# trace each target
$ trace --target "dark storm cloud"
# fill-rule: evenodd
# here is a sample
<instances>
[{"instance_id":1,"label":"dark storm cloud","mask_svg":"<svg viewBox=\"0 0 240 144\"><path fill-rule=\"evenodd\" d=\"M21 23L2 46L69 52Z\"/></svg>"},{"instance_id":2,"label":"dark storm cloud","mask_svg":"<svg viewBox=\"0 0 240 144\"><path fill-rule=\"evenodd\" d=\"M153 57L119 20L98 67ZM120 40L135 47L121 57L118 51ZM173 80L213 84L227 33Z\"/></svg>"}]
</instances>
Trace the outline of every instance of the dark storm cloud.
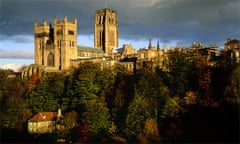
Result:
<instances>
[{"instance_id":1,"label":"dark storm cloud","mask_svg":"<svg viewBox=\"0 0 240 144\"><path fill-rule=\"evenodd\" d=\"M163 43L167 43L173 41L177 41L179 44L184 45L191 43L194 41L200 41L211 44L215 43L219 44L223 44L227 37L240 37L240 0L107 0L107 6L117 11L118 15L119 29L119 37L125 39L137 40L153 38L158 39ZM94 13L96 9L104 8L104 0L1 0L1 26L9 18L9 22L7 26L1 28L1 34L8 36L26 34L33 34L33 23L34 19L40 23L45 17L48 22L52 22L54 16L61 20L65 14L71 19L73 19L75 15L78 20L78 33L81 35L86 35L93 34Z\"/></svg>"},{"instance_id":2,"label":"dark storm cloud","mask_svg":"<svg viewBox=\"0 0 240 144\"><path fill-rule=\"evenodd\" d=\"M230 36L239 38L240 30L240 1L213 0L212 1L200 0L168 0L170 1L162 0L155 0L153 5L143 5L138 7L134 7L134 9L129 9L129 15L127 16L133 18L129 21L131 22L122 20L120 24L122 23L128 25L129 29L123 29L124 34L130 37L140 36L144 37L150 36L155 37L159 39L164 42L168 42L169 40L176 41L181 45L193 42L194 41L201 41L207 43L212 43L223 44L222 42L226 40L226 37ZM128 34L131 32L136 33L136 35Z\"/></svg>"}]
</instances>

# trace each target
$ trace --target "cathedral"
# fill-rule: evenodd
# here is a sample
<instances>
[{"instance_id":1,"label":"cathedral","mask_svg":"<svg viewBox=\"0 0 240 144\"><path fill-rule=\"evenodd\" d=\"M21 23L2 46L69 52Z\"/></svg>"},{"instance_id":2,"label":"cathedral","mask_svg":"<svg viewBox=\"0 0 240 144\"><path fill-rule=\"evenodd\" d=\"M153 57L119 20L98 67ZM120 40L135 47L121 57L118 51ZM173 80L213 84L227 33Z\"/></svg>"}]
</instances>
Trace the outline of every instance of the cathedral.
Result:
<instances>
[{"instance_id":1,"label":"cathedral","mask_svg":"<svg viewBox=\"0 0 240 144\"><path fill-rule=\"evenodd\" d=\"M128 70L132 72L139 68L144 67L150 64L152 68L157 67L164 71L168 71L169 61L169 57L175 52L187 53L191 56L196 56L196 54L200 54L204 58L211 63L211 60L216 54L218 46L203 46L200 42L198 46L194 42L191 48L183 47L179 47L168 49L168 45L163 48L165 49L160 49L159 40L157 43L157 47L154 47L150 38L148 48L141 48L137 51L133 48L131 44L125 44L120 48L118 44L119 40L118 33L118 20L116 11L106 8L95 11L94 28L94 47L78 45L77 38L78 34L77 25L77 19L69 20L66 15L61 21L55 17L52 25L45 20L41 23L34 22L34 54L35 63L22 69L22 78L29 78L34 74L43 75L50 72L67 72L78 67L81 63L89 62L100 63L102 67L110 67L116 64L122 65ZM224 45L225 49L230 49L230 47L234 47L233 52L236 61L239 62L239 51L235 48L238 48L239 41L229 41Z\"/></svg>"},{"instance_id":2,"label":"cathedral","mask_svg":"<svg viewBox=\"0 0 240 144\"><path fill-rule=\"evenodd\" d=\"M34 54L35 64L29 66L24 69L23 68L22 77L28 77L35 73L67 71L75 67L84 62L90 61L111 64L119 62L119 58L123 58L124 56L133 55L137 53L135 49L130 45L125 45L121 48L118 47L118 25L117 14L114 10L108 8L96 10L95 14L94 27L94 47L83 46L79 46L77 40L78 33L77 32L77 19L69 20L65 15L62 21L54 17L53 24L48 23L44 18L43 23L38 23L34 20ZM133 67L131 63L127 62L127 63L120 62L128 67Z\"/></svg>"},{"instance_id":3,"label":"cathedral","mask_svg":"<svg viewBox=\"0 0 240 144\"><path fill-rule=\"evenodd\" d=\"M44 19L43 23L39 24L36 22L34 22L34 31L35 53L35 64L45 66L51 67L52 69L59 70L67 70L73 67L74 63L77 63L78 59L89 57L94 57L109 56L115 48L118 48L118 30L117 15L115 11L107 8L104 9L96 10L94 28L94 48L88 47L78 46L77 39L77 19L72 20L68 20L66 15L63 20L59 20L55 17L53 21L53 25L49 24Z\"/></svg>"}]
</instances>

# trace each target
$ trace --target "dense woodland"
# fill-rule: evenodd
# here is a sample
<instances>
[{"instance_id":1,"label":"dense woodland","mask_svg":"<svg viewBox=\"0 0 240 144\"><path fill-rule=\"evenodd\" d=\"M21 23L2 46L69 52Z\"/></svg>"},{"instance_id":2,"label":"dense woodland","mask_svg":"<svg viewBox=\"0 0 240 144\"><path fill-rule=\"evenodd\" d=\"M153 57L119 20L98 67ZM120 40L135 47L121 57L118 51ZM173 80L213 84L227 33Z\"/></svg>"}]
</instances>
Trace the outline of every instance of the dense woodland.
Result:
<instances>
[{"instance_id":1,"label":"dense woodland","mask_svg":"<svg viewBox=\"0 0 240 144\"><path fill-rule=\"evenodd\" d=\"M100 65L95 63L86 63L81 65L70 73L50 73L40 78L38 74L32 75L31 79L23 79L20 77L10 78L7 76L13 72L5 69L0 71L1 135L1 142L53 142L58 138L62 138L69 142L108 142L106 143L119 142L128 143L133 142L137 143L180 142L239 142L240 75L240 66L231 61L228 57L222 56L215 66L208 66L206 60L197 58L189 59L189 57L181 53L176 52L169 59L168 71L162 71L161 69L155 68L153 63L145 63L143 67L131 72L122 67L117 65L113 67L102 69ZM27 120L37 113L45 111L56 111L61 108L64 116L65 130L57 133L42 135L28 135L26 126Z\"/></svg>"}]
</instances>

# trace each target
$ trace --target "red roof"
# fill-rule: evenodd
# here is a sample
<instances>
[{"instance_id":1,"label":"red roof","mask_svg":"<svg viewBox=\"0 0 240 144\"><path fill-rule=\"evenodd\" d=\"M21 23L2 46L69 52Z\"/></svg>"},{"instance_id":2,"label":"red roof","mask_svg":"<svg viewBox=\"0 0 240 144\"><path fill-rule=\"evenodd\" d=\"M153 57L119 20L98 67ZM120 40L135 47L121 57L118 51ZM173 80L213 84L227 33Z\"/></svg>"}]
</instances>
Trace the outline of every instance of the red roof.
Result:
<instances>
[{"instance_id":1,"label":"red roof","mask_svg":"<svg viewBox=\"0 0 240 144\"><path fill-rule=\"evenodd\" d=\"M40 112L38 113L32 117L29 121L47 121L52 120L57 117L57 112Z\"/></svg>"}]
</instances>

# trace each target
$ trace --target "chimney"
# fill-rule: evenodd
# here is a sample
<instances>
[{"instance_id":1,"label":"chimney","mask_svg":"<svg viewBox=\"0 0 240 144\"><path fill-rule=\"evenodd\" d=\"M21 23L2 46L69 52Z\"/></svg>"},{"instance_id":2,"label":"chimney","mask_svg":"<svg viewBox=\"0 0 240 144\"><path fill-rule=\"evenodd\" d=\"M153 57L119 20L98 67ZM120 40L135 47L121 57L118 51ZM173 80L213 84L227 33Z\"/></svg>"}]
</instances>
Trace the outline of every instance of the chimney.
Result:
<instances>
[{"instance_id":1,"label":"chimney","mask_svg":"<svg viewBox=\"0 0 240 144\"><path fill-rule=\"evenodd\" d=\"M61 109L59 107L58 110L57 117L61 117L62 116Z\"/></svg>"},{"instance_id":2,"label":"chimney","mask_svg":"<svg viewBox=\"0 0 240 144\"><path fill-rule=\"evenodd\" d=\"M159 52L160 48L159 39L157 42L157 49Z\"/></svg>"}]
</instances>

